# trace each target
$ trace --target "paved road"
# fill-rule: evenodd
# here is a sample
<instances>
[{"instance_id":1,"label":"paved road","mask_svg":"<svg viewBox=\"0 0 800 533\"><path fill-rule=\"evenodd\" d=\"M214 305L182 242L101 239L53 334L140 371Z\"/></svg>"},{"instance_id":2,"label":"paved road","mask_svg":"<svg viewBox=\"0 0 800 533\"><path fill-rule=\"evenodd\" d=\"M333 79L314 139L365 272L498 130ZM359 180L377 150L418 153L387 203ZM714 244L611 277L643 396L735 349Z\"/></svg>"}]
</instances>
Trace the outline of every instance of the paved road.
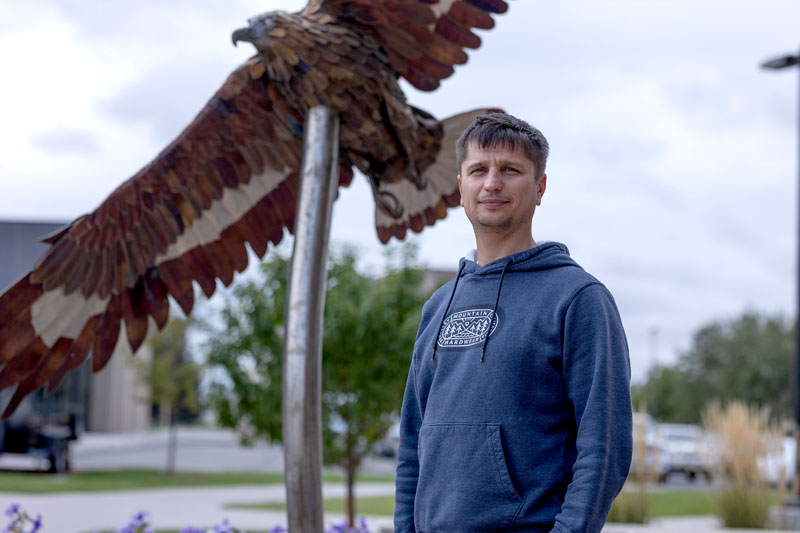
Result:
<instances>
[{"instance_id":1,"label":"paved road","mask_svg":"<svg viewBox=\"0 0 800 533\"><path fill-rule=\"evenodd\" d=\"M178 433L178 442L176 462L178 470L191 471L276 472L283 472L283 451L281 446L268 444L261 441L250 447L241 446L235 433L227 430L188 427L180 427ZM165 469L167 454L167 430L157 430L131 434L108 434L86 433L71 445L72 468L76 471L82 471L127 468ZM46 465L36 459L24 456L0 455L0 468L31 469L41 468ZM365 473L384 474L394 474L395 462L391 459L367 458L361 470Z\"/></svg>"},{"instance_id":2,"label":"paved road","mask_svg":"<svg viewBox=\"0 0 800 533\"><path fill-rule=\"evenodd\" d=\"M225 430L188 427L181 427L178 432L177 469L187 471L214 471L283 472L283 446L269 444L260 441L251 447L241 446L235 433ZM166 463L167 433L164 429L134 434L85 434L72 447L73 466L77 470L91 470L121 468L164 468ZM361 470L366 473L394 474L395 462L391 459L367 458Z\"/></svg>"}]
</instances>

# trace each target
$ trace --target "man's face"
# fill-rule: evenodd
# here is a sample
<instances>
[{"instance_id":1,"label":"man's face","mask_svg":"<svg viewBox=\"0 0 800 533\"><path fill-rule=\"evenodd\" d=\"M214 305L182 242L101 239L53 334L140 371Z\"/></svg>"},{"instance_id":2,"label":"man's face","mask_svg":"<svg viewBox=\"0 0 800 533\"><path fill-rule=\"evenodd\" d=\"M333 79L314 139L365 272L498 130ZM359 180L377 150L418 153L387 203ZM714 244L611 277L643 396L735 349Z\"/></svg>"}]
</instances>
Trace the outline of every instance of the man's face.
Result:
<instances>
[{"instance_id":1,"label":"man's face","mask_svg":"<svg viewBox=\"0 0 800 533\"><path fill-rule=\"evenodd\" d=\"M499 146L492 146L481 148L472 142L468 147L465 158L462 164L458 181L461 195L461 203L476 233L488 230L503 233L530 232L532 219L536 206L540 205L546 186L546 175L536 179L537 172L534 163L520 150L513 150Z\"/></svg>"}]
</instances>

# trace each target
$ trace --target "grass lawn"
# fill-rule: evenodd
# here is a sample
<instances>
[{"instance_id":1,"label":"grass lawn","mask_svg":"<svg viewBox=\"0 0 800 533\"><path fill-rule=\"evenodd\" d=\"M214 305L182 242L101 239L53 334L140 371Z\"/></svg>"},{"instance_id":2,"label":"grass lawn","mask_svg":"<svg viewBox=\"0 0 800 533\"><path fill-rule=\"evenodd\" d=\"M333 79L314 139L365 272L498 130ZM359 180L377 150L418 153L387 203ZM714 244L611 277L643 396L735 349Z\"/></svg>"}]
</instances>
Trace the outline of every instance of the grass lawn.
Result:
<instances>
[{"instance_id":1,"label":"grass lawn","mask_svg":"<svg viewBox=\"0 0 800 533\"><path fill-rule=\"evenodd\" d=\"M80 472L63 475L54 475L42 473L0 471L0 492L15 493L99 492L121 490L201 486L226 486L260 484L277 484L283 482L283 473L259 473L237 472L209 473L203 472L178 472L171 476L160 470L129 469L101 471ZM378 481L393 482L393 476L382 476L367 475L356 478L362 481ZM344 482L344 476L339 474L323 474L324 482Z\"/></svg>"},{"instance_id":2,"label":"grass lawn","mask_svg":"<svg viewBox=\"0 0 800 533\"><path fill-rule=\"evenodd\" d=\"M651 505L652 517L669 517L682 516L705 515L713 514L714 510L713 508L716 492L708 491L702 491L687 490L683 491L669 491L653 493L649 494Z\"/></svg>"},{"instance_id":3,"label":"grass lawn","mask_svg":"<svg viewBox=\"0 0 800 533\"><path fill-rule=\"evenodd\" d=\"M394 496L379 496L377 497L371 497L357 498L356 503L356 515L392 515L394 511ZM225 508L232 509L265 510L281 510L285 509L285 504L280 502L267 502L265 503L245 504L233 503L226 505ZM331 513L346 514L346 500L338 498L330 498L324 500L324 513Z\"/></svg>"},{"instance_id":4,"label":"grass lawn","mask_svg":"<svg viewBox=\"0 0 800 533\"><path fill-rule=\"evenodd\" d=\"M688 516L695 515L708 515L715 514L717 492L713 491L672 491L650 494L653 514L654 517ZM769 495L770 505L777 505L782 497L778 491L770 490Z\"/></svg>"},{"instance_id":5,"label":"grass lawn","mask_svg":"<svg viewBox=\"0 0 800 533\"><path fill-rule=\"evenodd\" d=\"M714 501L716 493L712 491L678 490L651 493L652 517L667 517L705 515L710 515L714 513ZM391 495L390 496L372 497L358 498L356 504L356 515L393 515L394 499ZM286 506L281 503L241 504L233 503L225 507L230 508L264 510L283 510ZM346 513L346 503L344 499L325 499L325 512L340 513ZM778 494L774 492L770 494L774 504L778 501Z\"/></svg>"}]
</instances>

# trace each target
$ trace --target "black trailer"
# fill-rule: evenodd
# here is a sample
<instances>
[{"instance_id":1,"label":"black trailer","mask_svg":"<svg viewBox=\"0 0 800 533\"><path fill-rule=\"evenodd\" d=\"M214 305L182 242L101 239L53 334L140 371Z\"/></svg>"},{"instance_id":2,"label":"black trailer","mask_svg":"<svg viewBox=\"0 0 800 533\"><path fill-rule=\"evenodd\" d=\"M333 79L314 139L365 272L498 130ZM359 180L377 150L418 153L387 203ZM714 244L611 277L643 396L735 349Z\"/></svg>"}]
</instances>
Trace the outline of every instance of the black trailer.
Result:
<instances>
[{"instance_id":1,"label":"black trailer","mask_svg":"<svg viewBox=\"0 0 800 533\"><path fill-rule=\"evenodd\" d=\"M7 454L21 454L41 459L42 466L52 473L62 473L70 471L70 444L75 441L86 426L86 399L89 369L86 365L82 365L88 368L81 368L67 376L61 386L49 396L44 396L42 389L24 399L10 419L0 421L0 456ZM0 409L6 404L12 391L7 390L0 392Z\"/></svg>"}]
</instances>

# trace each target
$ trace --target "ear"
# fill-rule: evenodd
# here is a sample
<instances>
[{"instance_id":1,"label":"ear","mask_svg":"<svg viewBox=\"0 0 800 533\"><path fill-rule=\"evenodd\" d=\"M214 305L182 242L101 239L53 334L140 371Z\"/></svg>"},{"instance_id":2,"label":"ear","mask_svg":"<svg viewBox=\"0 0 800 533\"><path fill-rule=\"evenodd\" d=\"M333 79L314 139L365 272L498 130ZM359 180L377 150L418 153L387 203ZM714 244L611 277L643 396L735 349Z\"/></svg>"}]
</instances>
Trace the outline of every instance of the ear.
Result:
<instances>
[{"instance_id":1,"label":"ear","mask_svg":"<svg viewBox=\"0 0 800 533\"><path fill-rule=\"evenodd\" d=\"M537 191L536 204L537 206L541 205L541 201L546 189L547 175L543 174L537 181L536 188L537 186Z\"/></svg>"},{"instance_id":2,"label":"ear","mask_svg":"<svg viewBox=\"0 0 800 533\"><path fill-rule=\"evenodd\" d=\"M462 189L462 183L460 173L457 177L458 186L460 199L459 202L462 207L464 206L464 203Z\"/></svg>"}]
</instances>

